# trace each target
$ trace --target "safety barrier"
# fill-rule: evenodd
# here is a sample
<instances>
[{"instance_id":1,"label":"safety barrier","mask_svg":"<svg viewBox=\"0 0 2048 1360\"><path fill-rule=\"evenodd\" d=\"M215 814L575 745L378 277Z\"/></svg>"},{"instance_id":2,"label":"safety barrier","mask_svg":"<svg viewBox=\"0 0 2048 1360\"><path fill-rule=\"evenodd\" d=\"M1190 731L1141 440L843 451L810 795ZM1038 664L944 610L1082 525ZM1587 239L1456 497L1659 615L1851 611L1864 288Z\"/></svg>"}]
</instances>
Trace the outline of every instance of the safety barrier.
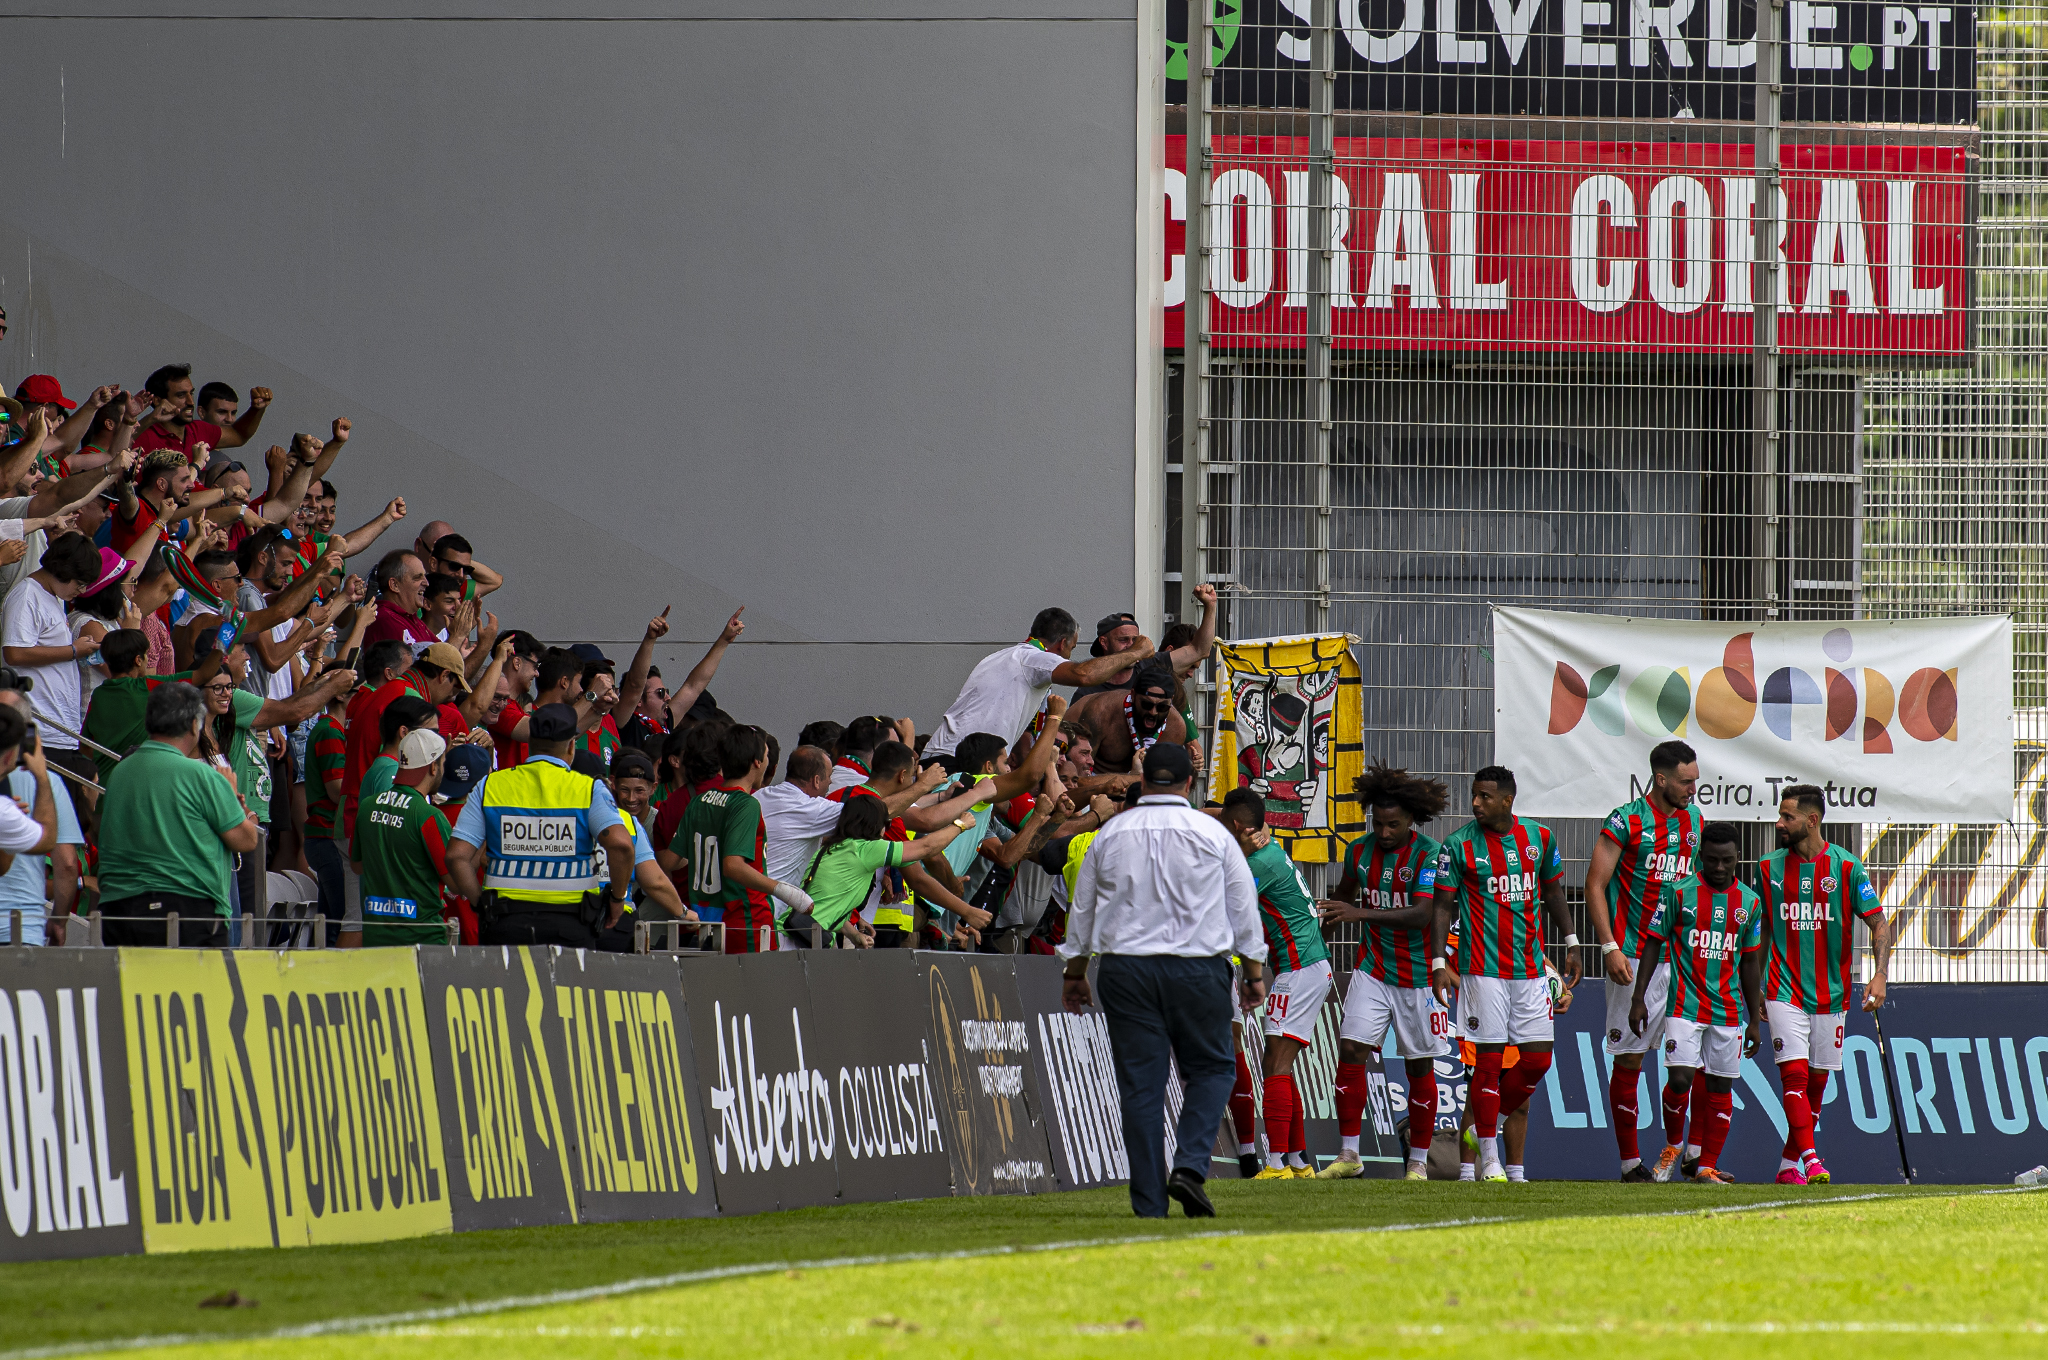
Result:
<instances>
[{"instance_id":1,"label":"safety barrier","mask_svg":"<svg viewBox=\"0 0 2048 1360\"><path fill-rule=\"evenodd\" d=\"M607 954L549 948L434 948L361 950L16 949L0 955L0 1260L366 1241L493 1227L748 1213L806 1205L969 1194L1035 1193L1118 1182L1128 1171L1102 1018L1064 1014L1054 960L891 951Z\"/></svg>"},{"instance_id":2,"label":"safety barrier","mask_svg":"<svg viewBox=\"0 0 2048 1360\"><path fill-rule=\"evenodd\" d=\"M1058 964L1049 958L886 951L606 954L553 948L360 949L17 949L0 951L0 1260L367 1241L496 1227L742 1214L811 1205L959 1195L1039 1193L1120 1183L1129 1176L1107 1034L1101 1015L1064 1012ZM1997 1180L2047 1158L2048 988L1897 987L1885 1014L1915 1168L1929 1181ZM1557 1065L1532 1104L1530 1165L1537 1175L1604 1178L1612 1172L1594 1005L1560 1019ZM1895 1139L1866 1019L1852 1025L1849 1073L1823 1108L1822 1145L1844 1180L1895 1181ZM1307 1107L1310 1153L1337 1151L1331 1092L1342 977L1295 1072ZM1725 1166L1759 1180L1777 1142L1774 1076L1748 1073ZM1369 1175L1399 1174L1405 1071L1392 1053L1371 1090L1364 1149ZM1443 1121L1456 1124L1463 1069L1445 1072ZM1217 1174L1236 1173L1228 1122L1217 1147ZM1656 1111L1654 1063L1641 1108Z\"/></svg>"}]
</instances>

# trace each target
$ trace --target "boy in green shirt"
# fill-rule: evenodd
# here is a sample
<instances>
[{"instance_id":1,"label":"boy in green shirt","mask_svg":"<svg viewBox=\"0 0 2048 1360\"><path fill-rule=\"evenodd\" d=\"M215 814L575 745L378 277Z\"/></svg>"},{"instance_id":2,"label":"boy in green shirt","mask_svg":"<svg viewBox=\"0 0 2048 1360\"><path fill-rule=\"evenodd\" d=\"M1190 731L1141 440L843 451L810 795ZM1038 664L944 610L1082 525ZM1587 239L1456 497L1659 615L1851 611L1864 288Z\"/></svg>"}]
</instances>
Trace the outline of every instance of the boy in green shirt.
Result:
<instances>
[{"instance_id":1,"label":"boy in green shirt","mask_svg":"<svg viewBox=\"0 0 2048 1360\"><path fill-rule=\"evenodd\" d=\"M361 866L365 947L446 944L443 888L452 886L447 867L447 851L453 829L431 800L445 769L446 742L434 731L414 730L400 740L394 782L388 790L361 798L355 836Z\"/></svg>"},{"instance_id":2,"label":"boy in green shirt","mask_svg":"<svg viewBox=\"0 0 2048 1360\"><path fill-rule=\"evenodd\" d=\"M1263 1017L1265 1035L1263 1107L1268 1136L1268 1165L1252 1179L1302 1179L1315 1177L1305 1153L1305 1109L1291 1072L1295 1059L1312 1044L1321 1009L1332 985L1330 957L1321 932L1317 907L1283 843L1274 839L1259 847L1257 840L1267 821L1264 797L1247 788L1230 791L1223 802L1222 822L1243 848L1256 886L1272 979Z\"/></svg>"}]
</instances>

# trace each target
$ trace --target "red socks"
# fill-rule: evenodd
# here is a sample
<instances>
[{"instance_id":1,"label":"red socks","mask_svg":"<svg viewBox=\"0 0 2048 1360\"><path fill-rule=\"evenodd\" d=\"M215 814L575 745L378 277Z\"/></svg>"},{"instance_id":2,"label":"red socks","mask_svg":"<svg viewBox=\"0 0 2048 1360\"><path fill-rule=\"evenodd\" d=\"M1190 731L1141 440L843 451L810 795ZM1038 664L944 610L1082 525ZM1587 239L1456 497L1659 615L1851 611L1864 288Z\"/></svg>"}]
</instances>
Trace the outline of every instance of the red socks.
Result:
<instances>
[{"instance_id":1,"label":"red socks","mask_svg":"<svg viewBox=\"0 0 2048 1360\"><path fill-rule=\"evenodd\" d=\"M1690 1123L1688 1151L1700 1144L1700 1133L1707 1123L1708 1112L1706 1079L1707 1075L1703 1066L1696 1069L1690 1090Z\"/></svg>"},{"instance_id":2,"label":"red socks","mask_svg":"<svg viewBox=\"0 0 2048 1360\"><path fill-rule=\"evenodd\" d=\"M1255 1104L1253 1098L1251 1073L1244 1053L1240 1050L1236 1054L1236 1080L1229 1099L1228 1106L1239 1147L1254 1142Z\"/></svg>"},{"instance_id":3,"label":"red socks","mask_svg":"<svg viewBox=\"0 0 2048 1360\"><path fill-rule=\"evenodd\" d=\"M1696 1131L1701 1134L1701 1168L1716 1167L1718 1158L1731 1128L1733 1099L1733 1091L1719 1092L1705 1091L1700 1098L1705 1104L1705 1118L1694 1126Z\"/></svg>"},{"instance_id":4,"label":"red socks","mask_svg":"<svg viewBox=\"0 0 2048 1360\"><path fill-rule=\"evenodd\" d=\"M1501 1080L1500 1113L1504 1118L1522 1107L1540 1084L1552 1065L1552 1055L1549 1051L1531 1052L1525 1049L1520 1052L1518 1064L1503 1073Z\"/></svg>"},{"instance_id":5,"label":"red socks","mask_svg":"<svg viewBox=\"0 0 2048 1360\"><path fill-rule=\"evenodd\" d=\"M1305 1161L1306 1113L1304 1099L1290 1074L1286 1079L1293 1094L1293 1120L1291 1126L1291 1135L1288 1152L1302 1154Z\"/></svg>"},{"instance_id":6,"label":"red socks","mask_svg":"<svg viewBox=\"0 0 2048 1360\"><path fill-rule=\"evenodd\" d=\"M1292 1074L1268 1075L1263 1083L1263 1107L1269 1156L1280 1157L1295 1150L1297 1092Z\"/></svg>"},{"instance_id":7,"label":"red socks","mask_svg":"<svg viewBox=\"0 0 2048 1360\"><path fill-rule=\"evenodd\" d=\"M1807 1062L1796 1064L1807 1072L1803 1083L1807 1121L1803 1142L1789 1116L1792 1106L1788 1095L1786 1106L1788 1117L1788 1138L1782 1155L1789 1160L1801 1160L1804 1154L1815 1151L1814 1131L1817 1127L1819 1113L1825 1098L1830 1074L1827 1069L1813 1069ZM1790 1070L1793 1064L1781 1064L1781 1074L1786 1081L1791 1081Z\"/></svg>"},{"instance_id":8,"label":"red socks","mask_svg":"<svg viewBox=\"0 0 2048 1360\"><path fill-rule=\"evenodd\" d=\"M1779 1064L1783 1103L1788 1129L1788 1136L1783 1155L1787 1160L1798 1160L1804 1153L1813 1149L1814 1115L1809 1099L1810 1074L1807 1061L1796 1059ZM1824 1073L1822 1087L1824 1093L1825 1082Z\"/></svg>"},{"instance_id":9,"label":"red socks","mask_svg":"<svg viewBox=\"0 0 2048 1360\"><path fill-rule=\"evenodd\" d=\"M1611 1115L1621 1158L1625 1161L1640 1160L1638 1137L1638 1095L1640 1075L1639 1069L1625 1068L1617 1064L1610 1073L1609 1092Z\"/></svg>"},{"instance_id":10,"label":"red socks","mask_svg":"<svg viewBox=\"0 0 2048 1360\"><path fill-rule=\"evenodd\" d=\"M1683 1147L1688 1106L1691 1098L1690 1088L1667 1085L1662 1089L1662 1106L1665 1134L1667 1146Z\"/></svg>"},{"instance_id":11,"label":"red socks","mask_svg":"<svg viewBox=\"0 0 2048 1360\"><path fill-rule=\"evenodd\" d=\"M1502 1052L1481 1050L1476 1054L1477 1060L1471 1084L1470 1097L1474 1113L1475 1135L1483 1139L1497 1137L1499 1120L1502 1110Z\"/></svg>"},{"instance_id":12,"label":"red socks","mask_svg":"<svg viewBox=\"0 0 2048 1360\"><path fill-rule=\"evenodd\" d=\"M1427 1151L1434 1137L1439 1097L1434 1067L1430 1059L1416 1059L1406 1064L1409 1081L1409 1135L1411 1148ZM1354 1121L1353 1130L1359 1126Z\"/></svg>"},{"instance_id":13,"label":"red socks","mask_svg":"<svg viewBox=\"0 0 2048 1360\"><path fill-rule=\"evenodd\" d=\"M1362 1116L1368 1100L1368 1079L1365 1065L1353 1063L1341 1063L1336 1068L1334 1098L1339 1135L1347 1137L1360 1135L1362 1130ZM1434 1080L1431 1076L1431 1099L1434 1100ZM1411 1109L1415 1094L1411 1089Z\"/></svg>"}]
</instances>

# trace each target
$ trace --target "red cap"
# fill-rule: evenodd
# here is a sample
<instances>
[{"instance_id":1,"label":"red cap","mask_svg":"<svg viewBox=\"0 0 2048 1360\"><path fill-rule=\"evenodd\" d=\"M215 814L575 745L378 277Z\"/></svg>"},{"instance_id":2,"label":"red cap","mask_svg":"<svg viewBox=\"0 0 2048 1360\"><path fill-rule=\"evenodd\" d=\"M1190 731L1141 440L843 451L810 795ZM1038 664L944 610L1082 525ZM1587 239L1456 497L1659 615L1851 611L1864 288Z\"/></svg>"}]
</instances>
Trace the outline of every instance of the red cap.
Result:
<instances>
[{"instance_id":1,"label":"red cap","mask_svg":"<svg viewBox=\"0 0 2048 1360\"><path fill-rule=\"evenodd\" d=\"M77 403L65 398L58 380L54 376L40 374L27 377L17 389L17 399L25 403L40 404L56 404L68 410L76 409Z\"/></svg>"}]
</instances>

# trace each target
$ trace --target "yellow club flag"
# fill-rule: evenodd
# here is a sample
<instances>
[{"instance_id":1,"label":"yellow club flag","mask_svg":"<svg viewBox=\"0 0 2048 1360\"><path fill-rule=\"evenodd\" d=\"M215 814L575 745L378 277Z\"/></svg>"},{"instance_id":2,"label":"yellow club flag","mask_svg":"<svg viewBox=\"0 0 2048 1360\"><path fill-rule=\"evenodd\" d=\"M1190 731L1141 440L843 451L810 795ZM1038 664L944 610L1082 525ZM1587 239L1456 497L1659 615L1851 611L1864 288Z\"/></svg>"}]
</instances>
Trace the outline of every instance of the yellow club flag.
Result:
<instances>
[{"instance_id":1,"label":"yellow club flag","mask_svg":"<svg viewBox=\"0 0 2048 1360\"><path fill-rule=\"evenodd\" d=\"M1232 789L1249 786L1266 799L1267 825L1298 863L1340 862L1348 844L1368 829L1354 786L1364 767L1361 675L1352 649L1358 638L1340 633L1227 642L1218 644L1218 711L1210 768L1210 798L1219 800Z\"/></svg>"}]
</instances>

